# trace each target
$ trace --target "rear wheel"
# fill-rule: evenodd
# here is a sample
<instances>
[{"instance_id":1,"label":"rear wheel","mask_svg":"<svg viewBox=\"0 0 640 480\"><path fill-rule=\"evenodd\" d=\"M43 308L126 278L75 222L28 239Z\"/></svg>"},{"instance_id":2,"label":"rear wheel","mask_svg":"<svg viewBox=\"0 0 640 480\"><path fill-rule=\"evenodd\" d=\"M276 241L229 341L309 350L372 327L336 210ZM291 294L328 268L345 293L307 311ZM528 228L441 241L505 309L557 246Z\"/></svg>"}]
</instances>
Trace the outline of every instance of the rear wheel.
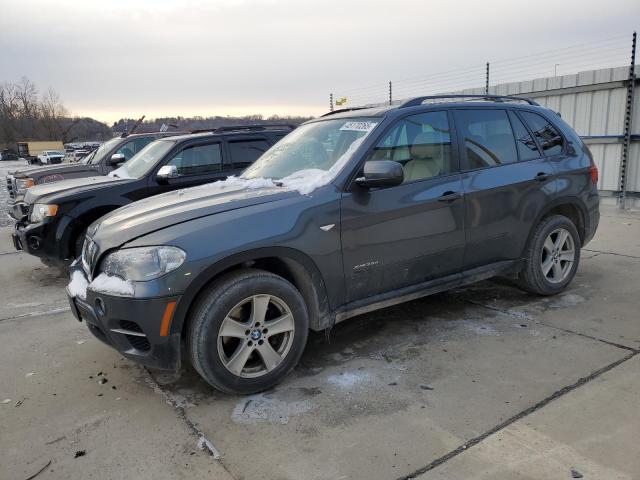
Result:
<instances>
[{"instance_id":1,"label":"rear wheel","mask_svg":"<svg viewBox=\"0 0 640 480\"><path fill-rule=\"evenodd\" d=\"M253 270L242 270L225 276L211 286L196 305L188 327L187 341L191 362L198 373L212 386L227 393L244 394L256 393L272 387L283 379L297 364L305 347L308 330L308 315L303 299L295 287L283 278L265 271Z\"/></svg>"},{"instance_id":2,"label":"rear wheel","mask_svg":"<svg viewBox=\"0 0 640 480\"><path fill-rule=\"evenodd\" d=\"M542 295L551 295L556 294L564 290L574 277L579 264L581 243L577 230L573 222L566 217L559 215L555 215L543 219L533 231L526 250L526 264L519 276L519 283L521 287L530 292Z\"/></svg>"}]
</instances>

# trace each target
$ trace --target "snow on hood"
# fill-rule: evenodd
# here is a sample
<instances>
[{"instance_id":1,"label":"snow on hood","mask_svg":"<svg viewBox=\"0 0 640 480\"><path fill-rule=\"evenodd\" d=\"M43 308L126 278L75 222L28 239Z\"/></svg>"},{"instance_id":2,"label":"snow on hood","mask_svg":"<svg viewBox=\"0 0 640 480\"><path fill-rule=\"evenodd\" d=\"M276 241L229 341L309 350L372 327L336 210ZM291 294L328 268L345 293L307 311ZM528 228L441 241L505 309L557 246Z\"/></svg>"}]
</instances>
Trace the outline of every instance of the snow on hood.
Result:
<instances>
[{"instance_id":1,"label":"snow on hood","mask_svg":"<svg viewBox=\"0 0 640 480\"><path fill-rule=\"evenodd\" d=\"M134 284L130 281L126 281L116 276L110 276L104 273L99 274L90 284L80 271L73 271L68 288L69 294L73 297L78 297L85 301L88 288L96 292L109 295L126 296L133 296L135 292Z\"/></svg>"}]
</instances>

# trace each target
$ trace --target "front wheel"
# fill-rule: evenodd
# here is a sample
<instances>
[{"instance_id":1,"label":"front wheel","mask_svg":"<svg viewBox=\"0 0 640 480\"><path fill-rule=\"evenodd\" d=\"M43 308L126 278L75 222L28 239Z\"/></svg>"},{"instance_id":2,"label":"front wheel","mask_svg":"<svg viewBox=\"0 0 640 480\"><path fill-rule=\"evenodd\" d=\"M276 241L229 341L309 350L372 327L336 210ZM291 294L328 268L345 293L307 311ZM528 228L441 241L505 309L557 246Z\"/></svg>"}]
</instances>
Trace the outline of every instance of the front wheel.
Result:
<instances>
[{"instance_id":1,"label":"front wheel","mask_svg":"<svg viewBox=\"0 0 640 480\"><path fill-rule=\"evenodd\" d=\"M192 364L196 370L210 385L224 392L236 394L251 394L271 388L282 380L297 364L305 347L308 331L308 317L304 300L296 288L283 278L265 271L255 270L241 270L224 276L210 287L199 300L190 319L187 335L187 345Z\"/></svg>"},{"instance_id":2,"label":"front wheel","mask_svg":"<svg viewBox=\"0 0 640 480\"><path fill-rule=\"evenodd\" d=\"M529 292L541 295L553 295L559 293L565 289L574 277L579 264L581 243L579 235L575 226L571 220L561 215L556 215L544 218L533 231L525 252L526 264L519 276L519 285Z\"/></svg>"}]
</instances>

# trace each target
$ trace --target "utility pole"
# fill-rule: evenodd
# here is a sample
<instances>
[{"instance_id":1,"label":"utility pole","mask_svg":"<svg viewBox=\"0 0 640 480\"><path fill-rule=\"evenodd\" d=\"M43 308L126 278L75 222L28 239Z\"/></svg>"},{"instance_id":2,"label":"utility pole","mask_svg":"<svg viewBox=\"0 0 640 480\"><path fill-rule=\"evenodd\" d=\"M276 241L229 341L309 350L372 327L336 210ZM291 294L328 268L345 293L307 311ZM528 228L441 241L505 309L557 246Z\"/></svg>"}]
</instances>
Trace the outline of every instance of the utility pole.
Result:
<instances>
[{"instance_id":1,"label":"utility pole","mask_svg":"<svg viewBox=\"0 0 640 480\"><path fill-rule=\"evenodd\" d=\"M330 108L330 112L333 112L334 110L334 98L333 93L330 93L329 98Z\"/></svg>"},{"instance_id":2,"label":"utility pole","mask_svg":"<svg viewBox=\"0 0 640 480\"><path fill-rule=\"evenodd\" d=\"M389 104L391 107L392 103L392 81L389 81L388 86L388 92Z\"/></svg>"},{"instance_id":3,"label":"utility pole","mask_svg":"<svg viewBox=\"0 0 640 480\"><path fill-rule=\"evenodd\" d=\"M488 61L486 64L486 73L485 90L485 94L488 95L489 93L490 72L490 65Z\"/></svg>"},{"instance_id":4,"label":"utility pole","mask_svg":"<svg viewBox=\"0 0 640 480\"><path fill-rule=\"evenodd\" d=\"M618 203L620 209L626 209L626 178L629 155L632 127L633 110L636 78L635 71L635 62L637 38L636 32L634 30L632 38L631 59L630 63L625 114L623 138L623 143L620 166L619 179L619 194Z\"/></svg>"},{"instance_id":5,"label":"utility pole","mask_svg":"<svg viewBox=\"0 0 640 480\"><path fill-rule=\"evenodd\" d=\"M554 64L554 77L557 76L557 69L560 64L559 63L555 63L557 64Z\"/></svg>"}]
</instances>

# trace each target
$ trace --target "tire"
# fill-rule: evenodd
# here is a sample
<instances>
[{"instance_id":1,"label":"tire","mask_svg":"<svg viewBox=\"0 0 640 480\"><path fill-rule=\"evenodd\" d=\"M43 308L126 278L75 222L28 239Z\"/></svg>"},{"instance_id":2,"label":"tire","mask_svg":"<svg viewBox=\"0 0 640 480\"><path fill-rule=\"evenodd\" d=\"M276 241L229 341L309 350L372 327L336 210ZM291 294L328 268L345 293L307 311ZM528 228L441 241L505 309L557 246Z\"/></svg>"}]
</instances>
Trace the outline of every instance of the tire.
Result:
<instances>
[{"instance_id":1,"label":"tire","mask_svg":"<svg viewBox=\"0 0 640 480\"><path fill-rule=\"evenodd\" d=\"M553 215L542 220L532 232L525 251L525 267L519 275L518 282L519 286L528 292L545 296L558 294L564 290L573 279L579 265L581 242L577 229L573 222L565 216L559 215Z\"/></svg>"},{"instance_id":2,"label":"tire","mask_svg":"<svg viewBox=\"0 0 640 480\"><path fill-rule=\"evenodd\" d=\"M81 256L85 238L87 231L87 229L83 229L83 230L79 232L74 242L74 257L70 260L72 261Z\"/></svg>"},{"instance_id":3,"label":"tire","mask_svg":"<svg viewBox=\"0 0 640 480\"><path fill-rule=\"evenodd\" d=\"M281 381L297 364L305 348L309 324L306 306L300 292L285 279L269 272L252 269L243 269L223 276L206 290L196 302L189 320L186 340L189 357L194 368L207 383L221 391L233 394L251 394L269 389ZM274 333L276 329L284 331ZM280 320L276 326L275 319Z\"/></svg>"}]
</instances>

